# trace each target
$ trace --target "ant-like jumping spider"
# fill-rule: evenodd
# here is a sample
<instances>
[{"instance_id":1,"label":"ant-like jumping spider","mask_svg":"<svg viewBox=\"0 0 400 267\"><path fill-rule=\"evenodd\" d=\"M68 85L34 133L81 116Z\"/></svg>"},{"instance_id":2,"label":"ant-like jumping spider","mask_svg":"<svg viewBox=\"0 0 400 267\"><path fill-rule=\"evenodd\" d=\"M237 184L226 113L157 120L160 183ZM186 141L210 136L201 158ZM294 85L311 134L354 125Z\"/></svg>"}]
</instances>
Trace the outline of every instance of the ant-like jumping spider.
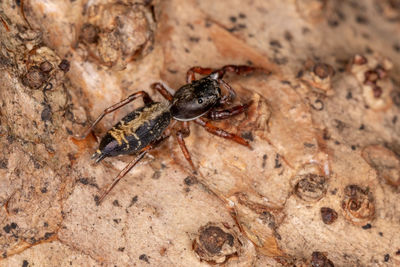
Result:
<instances>
[{"instance_id":1,"label":"ant-like jumping spider","mask_svg":"<svg viewBox=\"0 0 400 267\"><path fill-rule=\"evenodd\" d=\"M140 91L133 94L124 100L104 110L88 129L85 133L84 137L91 133L96 124L106 115L133 101L139 97L143 98L144 106L133 111L124 117L112 128L106 134L102 139L98 149L93 156L97 163L106 157L110 157L125 154L136 154L136 158L125 167L96 201L98 205L118 182L122 178L144 157L147 152L155 147L163 140L170 136L172 127L178 120L182 125L181 129L174 133L184 155L195 173L196 169L183 139L190 134L188 121L193 121L206 129L210 133L233 141L245 146L250 147L249 143L240 136L225 131L212 125L206 118L213 120L222 120L241 113L245 111L251 103L237 105L223 110L217 109L225 105L230 104L236 95L232 87L222 79L226 72L233 72L237 74L245 74L261 69L257 67L228 65L214 71L209 68L193 67L187 71L187 84L179 88L172 96L161 83L156 83L151 86L170 102L166 103L154 102L146 92ZM208 76L195 80L195 73ZM221 84L229 93L223 95L220 88Z\"/></svg>"}]
</instances>

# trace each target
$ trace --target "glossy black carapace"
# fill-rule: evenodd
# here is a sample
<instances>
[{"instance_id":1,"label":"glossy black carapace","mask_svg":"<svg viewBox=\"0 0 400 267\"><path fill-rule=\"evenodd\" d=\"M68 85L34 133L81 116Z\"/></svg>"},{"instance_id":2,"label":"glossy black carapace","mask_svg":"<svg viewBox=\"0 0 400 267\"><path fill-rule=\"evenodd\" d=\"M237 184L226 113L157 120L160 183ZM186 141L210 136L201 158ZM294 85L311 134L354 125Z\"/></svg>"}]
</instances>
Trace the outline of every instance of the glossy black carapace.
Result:
<instances>
[{"instance_id":1,"label":"glossy black carapace","mask_svg":"<svg viewBox=\"0 0 400 267\"><path fill-rule=\"evenodd\" d=\"M193 121L206 129L210 133L236 142L242 145L250 147L247 141L238 135L227 132L211 124L208 120L222 120L241 113L247 109L250 103L239 105L224 109L223 107L230 104L236 95L231 86L222 79L226 72L233 72L237 74L245 74L261 69L249 66L228 65L214 71L209 68L193 67L187 73L187 84L179 88L174 95L170 94L162 83L154 83L151 88L155 89L167 99L168 103L154 102L146 92L140 91L133 94L124 100L106 109L94 122L83 136L87 136L104 116L131 102L138 97L143 97L144 106L133 111L127 115L106 133L93 157L99 162L106 157L128 154L136 155L135 159L124 168L96 201L98 205L124 175L140 161L148 151L152 149L163 140L171 135L175 136L186 159L195 173L196 169L185 144L184 140L190 133L188 121ZM198 80L194 79L196 73L206 76ZM223 94L221 89L226 90ZM175 122L179 122L178 127Z\"/></svg>"}]
</instances>

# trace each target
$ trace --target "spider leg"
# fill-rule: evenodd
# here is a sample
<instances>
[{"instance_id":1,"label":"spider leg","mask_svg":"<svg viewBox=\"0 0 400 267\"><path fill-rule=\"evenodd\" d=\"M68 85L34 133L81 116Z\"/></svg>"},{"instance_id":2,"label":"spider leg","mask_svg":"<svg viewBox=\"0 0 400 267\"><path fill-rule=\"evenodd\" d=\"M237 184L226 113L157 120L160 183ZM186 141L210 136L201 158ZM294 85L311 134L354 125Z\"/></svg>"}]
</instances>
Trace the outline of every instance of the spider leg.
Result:
<instances>
[{"instance_id":1,"label":"spider leg","mask_svg":"<svg viewBox=\"0 0 400 267\"><path fill-rule=\"evenodd\" d=\"M151 86L152 89L156 89L162 96L170 102L172 102L173 98L173 95L170 93L168 91L162 83L153 83Z\"/></svg>"},{"instance_id":2,"label":"spider leg","mask_svg":"<svg viewBox=\"0 0 400 267\"><path fill-rule=\"evenodd\" d=\"M239 114L244 112L252 103L251 101L245 104L241 104L224 110L212 110L207 114L207 118L211 119L212 120L223 120Z\"/></svg>"},{"instance_id":3,"label":"spider leg","mask_svg":"<svg viewBox=\"0 0 400 267\"><path fill-rule=\"evenodd\" d=\"M221 79L224 76L226 72L232 72L238 75L242 75L250 73L258 70L259 71L265 71L263 72L267 71L261 68L245 65L226 65L221 68L214 71L211 73L215 73L219 76L216 77Z\"/></svg>"},{"instance_id":4,"label":"spider leg","mask_svg":"<svg viewBox=\"0 0 400 267\"><path fill-rule=\"evenodd\" d=\"M99 198L95 197L96 205L100 205L104 199L108 194L123 177L148 153L148 151L152 149L168 137L168 135L165 135L158 140L142 149L140 153L122 170L120 172L114 179L113 181L106 189L101 195Z\"/></svg>"},{"instance_id":5,"label":"spider leg","mask_svg":"<svg viewBox=\"0 0 400 267\"><path fill-rule=\"evenodd\" d=\"M214 73L218 74L216 78L222 78L225 74L227 72L233 72L239 75L247 74L257 70L262 71L270 73L262 68L245 65L226 65L222 67L222 68L214 70L210 68L205 68L197 66L190 68L187 72L187 83L192 83L195 79L195 73L197 73L203 75L209 75Z\"/></svg>"},{"instance_id":6,"label":"spider leg","mask_svg":"<svg viewBox=\"0 0 400 267\"><path fill-rule=\"evenodd\" d=\"M196 66L191 68L187 71L187 83L190 83L194 81L195 79L195 73L197 73L203 75L208 75L212 73L213 71L213 69L209 68L204 68Z\"/></svg>"},{"instance_id":7,"label":"spider leg","mask_svg":"<svg viewBox=\"0 0 400 267\"><path fill-rule=\"evenodd\" d=\"M194 165L189 152L185 144L184 138L189 136L190 134L190 130L188 122L183 122L184 129L180 130L175 133L178 143L181 149L184 156L192 168L194 173L197 173L197 171Z\"/></svg>"},{"instance_id":8,"label":"spider leg","mask_svg":"<svg viewBox=\"0 0 400 267\"><path fill-rule=\"evenodd\" d=\"M147 150L146 150L144 151L143 151L133 160L117 175L113 181L101 195L100 197L95 199L96 203L96 205L100 205L106 196L114 187L130 170L144 157L147 152Z\"/></svg>"},{"instance_id":9,"label":"spider leg","mask_svg":"<svg viewBox=\"0 0 400 267\"><path fill-rule=\"evenodd\" d=\"M91 133L93 129L100 120L106 115L113 112L131 102L139 97L142 97L145 104L149 104L153 102L153 101L149 95L144 91L140 91L133 94L132 94L125 99L105 109L91 125L84 133L80 138L80 139L84 139L87 135Z\"/></svg>"},{"instance_id":10,"label":"spider leg","mask_svg":"<svg viewBox=\"0 0 400 267\"><path fill-rule=\"evenodd\" d=\"M232 102L236 96L236 93L232 87L227 83L223 80L222 79L218 79L218 83L224 87L224 88L228 90L229 94L230 95L223 95L219 102L221 104L228 104Z\"/></svg>"},{"instance_id":11,"label":"spider leg","mask_svg":"<svg viewBox=\"0 0 400 267\"><path fill-rule=\"evenodd\" d=\"M217 136L225 138L233 141L244 146L251 148L250 144L243 138L235 134L227 132L213 125L209 122L201 118L198 118L193 121L206 129L209 132Z\"/></svg>"}]
</instances>

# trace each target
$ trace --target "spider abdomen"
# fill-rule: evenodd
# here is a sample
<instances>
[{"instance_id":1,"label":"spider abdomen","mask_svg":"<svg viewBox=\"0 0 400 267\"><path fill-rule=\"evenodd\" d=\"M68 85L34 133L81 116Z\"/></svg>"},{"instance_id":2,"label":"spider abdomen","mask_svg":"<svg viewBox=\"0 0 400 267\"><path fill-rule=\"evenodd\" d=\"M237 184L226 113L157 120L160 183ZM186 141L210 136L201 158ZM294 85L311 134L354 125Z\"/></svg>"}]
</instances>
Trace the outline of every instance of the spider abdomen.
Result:
<instances>
[{"instance_id":1,"label":"spider abdomen","mask_svg":"<svg viewBox=\"0 0 400 267\"><path fill-rule=\"evenodd\" d=\"M97 158L97 162L101 161L103 158L115 156L123 154L135 154L137 153L150 144L159 139L164 131L170 123L171 119L171 114L167 105L158 102L154 102L137 109L123 117L115 126L110 129L102 139L100 143L99 148L94 156Z\"/></svg>"}]
</instances>

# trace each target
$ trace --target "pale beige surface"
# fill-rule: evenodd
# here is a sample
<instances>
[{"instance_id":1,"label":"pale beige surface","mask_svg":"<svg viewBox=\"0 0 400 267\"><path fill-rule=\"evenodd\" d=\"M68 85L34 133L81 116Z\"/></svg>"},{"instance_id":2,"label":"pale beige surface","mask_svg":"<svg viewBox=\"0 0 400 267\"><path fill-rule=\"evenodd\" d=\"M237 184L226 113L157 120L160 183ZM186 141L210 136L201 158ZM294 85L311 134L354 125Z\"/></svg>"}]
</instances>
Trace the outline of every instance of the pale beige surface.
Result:
<instances>
[{"instance_id":1,"label":"pale beige surface","mask_svg":"<svg viewBox=\"0 0 400 267\"><path fill-rule=\"evenodd\" d=\"M400 7L397 1L293 1L264 0L200 1L195 0L147 1L20 1L25 12L13 0L1 1L0 114L0 266L155 266L208 266L207 261L233 266L319 266L312 252L321 252L336 266L395 266L400 264L400 207L398 203L400 179L400 67ZM89 158L96 148L95 139L73 140L102 110L137 90L147 90L155 100L164 100L148 86L160 80L174 90L184 84L186 69L196 65L216 68L228 64L250 64L268 69L272 74L256 73L243 77L229 75L226 79L238 93L237 102L254 101L248 112L216 125L251 139L252 150L211 135L197 125L191 125L191 135L185 140L200 173L194 178L175 140L171 138L148 156L116 186L100 207L95 205L94 198L132 158L127 156L107 159L95 166ZM130 109L143 105L139 100L104 119L95 130L100 136ZM214 250L207 246L207 229L218 229L223 246ZM323 224L320 211L323 206L334 209L339 217L331 224ZM47 59L54 68L38 84L36 67ZM70 63L70 69L66 74L57 66L65 57ZM43 92L44 82L52 82L52 90ZM377 77L367 74L376 69Z\"/></svg>"}]
</instances>

